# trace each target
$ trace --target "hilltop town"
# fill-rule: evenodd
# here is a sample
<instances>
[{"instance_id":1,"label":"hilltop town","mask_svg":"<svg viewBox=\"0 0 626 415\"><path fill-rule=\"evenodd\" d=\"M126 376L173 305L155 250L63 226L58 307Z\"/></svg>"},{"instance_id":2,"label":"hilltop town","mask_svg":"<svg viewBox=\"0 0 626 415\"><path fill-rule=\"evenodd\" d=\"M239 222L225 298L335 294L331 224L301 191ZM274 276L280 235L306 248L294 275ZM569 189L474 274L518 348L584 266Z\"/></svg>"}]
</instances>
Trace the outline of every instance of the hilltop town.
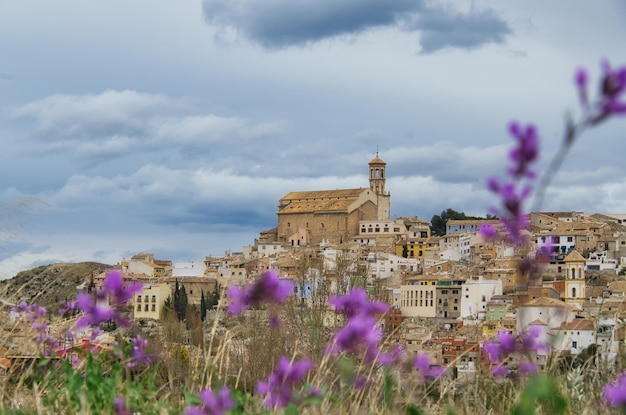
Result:
<instances>
[{"instance_id":1,"label":"hilltop town","mask_svg":"<svg viewBox=\"0 0 626 415\"><path fill-rule=\"evenodd\" d=\"M389 342L413 351L428 349L439 363L454 367L459 378L475 373L483 360L481 346L503 329L516 335L534 328L550 347L537 353L537 363L544 364L554 353L572 359L592 352L609 365L614 361L626 338L622 322L626 308L626 281L623 276L626 269L626 214L567 212L531 212L528 216L528 245L512 246L502 239L485 240L478 230L484 224L499 225L496 219L447 220L445 236L432 235L429 221L414 217L390 218L391 197L386 188L386 163L377 155L369 164L369 187L353 189L290 192L278 201L277 226L261 232L253 244L221 257L209 257L185 263L176 263L149 253L139 253L117 264L127 279L143 282L143 290L132 302L132 317L145 326L158 326L164 318L164 308L183 286L187 304L199 306L206 315L216 314L206 302L209 295L223 296L225 286L246 284L268 270L294 282L293 302L304 315L322 304L322 324L330 329L340 323L326 300L329 295L342 294L357 286L366 288L371 296L385 301L392 307L379 323ZM105 276L105 272L86 275L78 290L100 286ZM529 261L540 265L531 272L521 265Z\"/></svg>"}]
</instances>

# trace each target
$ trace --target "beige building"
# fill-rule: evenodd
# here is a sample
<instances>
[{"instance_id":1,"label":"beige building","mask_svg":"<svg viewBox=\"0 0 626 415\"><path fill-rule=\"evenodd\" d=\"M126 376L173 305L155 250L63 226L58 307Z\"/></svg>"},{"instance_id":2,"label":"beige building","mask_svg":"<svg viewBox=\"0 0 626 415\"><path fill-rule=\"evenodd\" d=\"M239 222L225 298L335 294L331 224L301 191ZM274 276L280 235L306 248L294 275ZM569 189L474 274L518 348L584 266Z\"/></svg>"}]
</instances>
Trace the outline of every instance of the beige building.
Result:
<instances>
[{"instance_id":1,"label":"beige building","mask_svg":"<svg viewBox=\"0 0 626 415\"><path fill-rule=\"evenodd\" d=\"M279 200L277 236L278 242L293 246L318 245L323 241L337 243L347 242L359 234L359 221L389 221L390 195L385 189L385 162L377 156L369 164L369 188L290 192Z\"/></svg>"},{"instance_id":2,"label":"beige building","mask_svg":"<svg viewBox=\"0 0 626 415\"><path fill-rule=\"evenodd\" d=\"M133 306L135 319L146 319L161 320L163 306L166 300L171 294L171 289L168 284L161 283L157 284L144 284L143 290L135 296Z\"/></svg>"},{"instance_id":3,"label":"beige building","mask_svg":"<svg viewBox=\"0 0 626 415\"><path fill-rule=\"evenodd\" d=\"M424 275L407 280L406 283L400 286L400 309L402 313L402 317L436 318L436 310L437 302L436 297L437 293L436 289L436 285L440 278L439 276L429 275Z\"/></svg>"}]
</instances>

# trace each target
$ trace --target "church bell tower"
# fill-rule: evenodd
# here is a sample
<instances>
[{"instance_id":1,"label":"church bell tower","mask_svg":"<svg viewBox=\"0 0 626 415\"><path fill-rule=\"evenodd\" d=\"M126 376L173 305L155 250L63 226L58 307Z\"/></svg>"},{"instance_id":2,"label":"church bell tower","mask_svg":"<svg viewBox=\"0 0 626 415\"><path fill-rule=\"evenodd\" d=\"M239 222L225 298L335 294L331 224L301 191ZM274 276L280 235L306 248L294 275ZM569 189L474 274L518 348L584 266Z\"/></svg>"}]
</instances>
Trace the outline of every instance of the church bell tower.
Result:
<instances>
[{"instance_id":1,"label":"church bell tower","mask_svg":"<svg viewBox=\"0 0 626 415\"><path fill-rule=\"evenodd\" d=\"M369 162L369 177L370 189L377 195L378 220L384 221L388 221L390 217L390 194L386 192L385 187L386 178L385 171L386 163L379 157L377 151L375 158Z\"/></svg>"}]
</instances>

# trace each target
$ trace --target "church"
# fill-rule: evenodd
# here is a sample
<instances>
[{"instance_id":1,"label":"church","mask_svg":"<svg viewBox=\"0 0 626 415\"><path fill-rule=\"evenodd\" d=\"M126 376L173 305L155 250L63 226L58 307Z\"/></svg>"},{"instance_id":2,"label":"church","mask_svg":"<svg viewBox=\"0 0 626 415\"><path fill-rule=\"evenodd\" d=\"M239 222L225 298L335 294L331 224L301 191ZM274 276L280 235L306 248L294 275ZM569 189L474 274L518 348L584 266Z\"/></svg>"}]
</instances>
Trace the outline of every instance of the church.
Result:
<instances>
[{"instance_id":1,"label":"church","mask_svg":"<svg viewBox=\"0 0 626 415\"><path fill-rule=\"evenodd\" d=\"M359 221L388 221L390 216L390 195L385 189L385 171L386 163L377 155L369 163L369 188L290 192L279 200L277 236L280 243L295 246L318 245L323 241L333 243L341 243L350 241L353 236L359 235Z\"/></svg>"}]
</instances>

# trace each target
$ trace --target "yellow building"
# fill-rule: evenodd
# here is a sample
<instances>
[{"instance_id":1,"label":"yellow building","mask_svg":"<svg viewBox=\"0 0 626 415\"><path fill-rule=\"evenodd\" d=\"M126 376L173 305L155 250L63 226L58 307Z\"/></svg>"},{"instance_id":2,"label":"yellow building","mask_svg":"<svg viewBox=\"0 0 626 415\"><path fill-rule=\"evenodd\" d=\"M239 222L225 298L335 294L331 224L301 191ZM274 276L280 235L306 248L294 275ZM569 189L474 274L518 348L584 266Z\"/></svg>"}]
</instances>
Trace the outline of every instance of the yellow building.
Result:
<instances>
[{"instance_id":1,"label":"yellow building","mask_svg":"<svg viewBox=\"0 0 626 415\"><path fill-rule=\"evenodd\" d=\"M158 284L144 284L143 290L140 293L136 294L133 302L134 316L135 319L150 319L157 320L161 319L163 306L166 300L171 294L171 287L167 284L162 283Z\"/></svg>"}]
</instances>

